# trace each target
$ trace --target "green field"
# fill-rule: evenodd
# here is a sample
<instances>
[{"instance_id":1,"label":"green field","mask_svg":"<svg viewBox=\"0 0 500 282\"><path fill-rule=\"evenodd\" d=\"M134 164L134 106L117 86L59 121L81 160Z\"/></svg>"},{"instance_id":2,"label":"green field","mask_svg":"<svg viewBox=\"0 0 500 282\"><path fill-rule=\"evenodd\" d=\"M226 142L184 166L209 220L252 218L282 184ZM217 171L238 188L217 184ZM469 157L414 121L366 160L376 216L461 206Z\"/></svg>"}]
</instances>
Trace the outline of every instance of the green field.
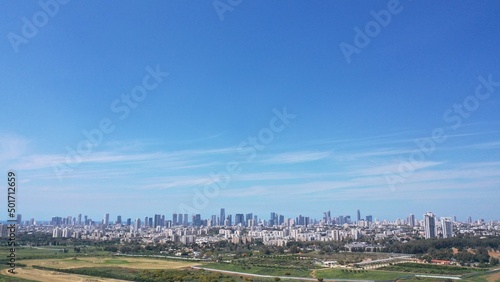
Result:
<instances>
[{"instance_id":1,"label":"green field","mask_svg":"<svg viewBox=\"0 0 500 282\"><path fill-rule=\"evenodd\" d=\"M463 281L472 282L489 282L493 281L498 282L500 281L500 270L495 270L497 271L489 271L486 273L476 273L467 275L463 275L464 279Z\"/></svg>"},{"instance_id":2,"label":"green field","mask_svg":"<svg viewBox=\"0 0 500 282\"><path fill-rule=\"evenodd\" d=\"M247 273L252 274L266 275L279 276L284 276L307 277L312 278L311 274L312 270L306 269L282 269L275 267L253 266L248 266L238 265L226 263L209 263L202 266L208 268L231 271Z\"/></svg>"},{"instance_id":3,"label":"green field","mask_svg":"<svg viewBox=\"0 0 500 282\"><path fill-rule=\"evenodd\" d=\"M1 274L0 275L0 282L37 282L33 280L29 280L21 278L8 276ZM8 267L7 266L2 264L0 267L0 271L4 271L8 269Z\"/></svg>"},{"instance_id":4,"label":"green field","mask_svg":"<svg viewBox=\"0 0 500 282\"><path fill-rule=\"evenodd\" d=\"M73 247L71 246L66 247L67 251L65 254L63 251L63 247L59 246L55 247L46 246L37 248L33 247L16 247L16 257L18 260L23 259L31 259L54 258L58 258L73 257L77 256L81 257L88 256L105 256L109 255L109 252L103 251L95 247L87 247L80 249L83 250L79 253L74 252ZM9 249L8 247L0 247L0 253L8 253Z\"/></svg>"},{"instance_id":5,"label":"green field","mask_svg":"<svg viewBox=\"0 0 500 282\"><path fill-rule=\"evenodd\" d=\"M394 280L398 278L412 276L407 273L399 272L386 271L372 270L360 271L362 270L355 270L357 271L351 270L350 272L346 270L342 271L342 269L325 269L316 271L316 277L326 278L333 279L331 278L346 279L355 279L378 280Z\"/></svg>"},{"instance_id":6,"label":"green field","mask_svg":"<svg viewBox=\"0 0 500 282\"><path fill-rule=\"evenodd\" d=\"M16 252L18 263L25 264L29 267L18 266L24 269L25 279L19 278L23 275L9 277L6 273L0 274L0 281L25 282L40 281L59 282L61 278L56 272L72 273L70 277L76 277L80 274L94 276L97 282L98 277L105 277L136 281L156 281L154 277L175 277L174 281L181 278L185 281L205 281L203 277L210 277L211 281L274 281L274 279L253 278L240 274L232 275L207 271L189 269L193 265L198 265L202 267L243 273L274 276L337 279L386 280L405 282L445 281L445 279L425 278L417 278L414 274L443 275L462 276L464 282L500 282L500 271L493 273L477 268L410 263L392 265L376 270L347 269L335 268L320 268L314 259L295 255L277 255L244 257L233 259L231 263L207 263L157 258L115 256L92 247L87 247L87 253L76 254L72 248L65 253L55 248L46 247L42 249L30 248L18 248ZM42 267L34 269L34 265ZM151 280L139 280L143 278Z\"/></svg>"},{"instance_id":7,"label":"green field","mask_svg":"<svg viewBox=\"0 0 500 282\"><path fill-rule=\"evenodd\" d=\"M468 267L450 266L436 265L413 263L400 263L402 264L397 264L380 268L380 270L395 271L411 273L422 273L426 274L447 275L462 275L470 273L481 272L486 270L482 269Z\"/></svg>"},{"instance_id":8,"label":"green field","mask_svg":"<svg viewBox=\"0 0 500 282\"><path fill-rule=\"evenodd\" d=\"M10 276L0 275L0 282L38 282L33 280L28 280L21 278L12 277Z\"/></svg>"}]
</instances>

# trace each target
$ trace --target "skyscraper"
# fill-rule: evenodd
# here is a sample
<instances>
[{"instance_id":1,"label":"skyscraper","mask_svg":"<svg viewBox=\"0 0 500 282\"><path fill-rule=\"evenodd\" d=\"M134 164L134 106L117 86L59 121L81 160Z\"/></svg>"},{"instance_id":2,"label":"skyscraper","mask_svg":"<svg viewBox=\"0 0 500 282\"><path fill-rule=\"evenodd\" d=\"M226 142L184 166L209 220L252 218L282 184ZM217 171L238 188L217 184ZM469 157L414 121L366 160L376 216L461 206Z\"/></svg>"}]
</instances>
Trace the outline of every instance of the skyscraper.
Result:
<instances>
[{"instance_id":1,"label":"skyscraper","mask_svg":"<svg viewBox=\"0 0 500 282\"><path fill-rule=\"evenodd\" d=\"M219 225L222 226L224 225L226 218L225 213L225 209L223 208L221 208L220 213L219 221Z\"/></svg>"},{"instance_id":2,"label":"skyscraper","mask_svg":"<svg viewBox=\"0 0 500 282\"><path fill-rule=\"evenodd\" d=\"M178 223L178 219L176 218L178 218L176 213L173 213L172 218L172 223L173 225L177 225Z\"/></svg>"},{"instance_id":3,"label":"skyscraper","mask_svg":"<svg viewBox=\"0 0 500 282\"><path fill-rule=\"evenodd\" d=\"M415 225L415 218L414 214L410 214L408 218L408 225L413 228Z\"/></svg>"},{"instance_id":4,"label":"skyscraper","mask_svg":"<svg viewBox=\"0 0 500 282\"><path fill-rule=\"evenodd\" d=\"M103 224L106 226L110 225L109 224L109 213L106 213L104 217Z\"/></svg>"},{"instance_id":5,"label":"skyscraper","mask_svg":"<svg viewBox=\"0 0 500 282\"><path fill-rule=\"evenodd\" d=\"M141 222L140 218L138 218L135 220L134 227L134 231L136 231L140 229L141 227Z\"/></svg>"},{"instance_id":6,"label":"skyscraper","mask_svg":"<svg viewBox=\"0 0 500 282\"><path fill-rule=\"evenodd\" d=\"M235 224L236 226L240 224L241 226L245 226L244 214L236 214L235 217Z\"/></svg>"},{"instance_id":7,"label":"skyscraper","mask_svg":"<svg viewBox=\"0 0 500 282\"><path fill-rule=\"evenodd\" d=\"M372 223L373 222L373 218L372 215L368 215L366 216L366 220L368 223Z\"/></svg>"},{"instance_id":8,"label":"skyscraper","mask_svg":"<svg viewBox=\"0 0 500 282\"><path fill-rule=\"evenodd\" d=\"M436 230L435 215L431 212L429 212L424 215L424 225L425 237L426 239L435 238L436 236Z\"/></svg>"},{"instance_id":9,"label":"skyscraper","mask_svg":"<svg viewBox=\"0 0 500 282\"><path fill-rule=\"evenodd\" d=\"M278 225L277 218L276 220L277 216L275 212L271 212L270 215L269 226Z\"/></svg>"},{"instance_id":10,"label":"skyscraper","mask_svg":"<svg viewBox=\"0 0 500 282\"><path fill-rule=\"evenodd\" d=\"M245 223L248 224L248 221L253 219L253 214L251 213L247 214L246 213L245 219Z\"/></svg>"},{"instance_id":11,"label":"skyscraper","mask_svg":"<svg viewBox=\"0 0 500 282\"><path fill-rule=\"evenodd\" d=\"M161 215L159 214L155 214L154 217L153 227L156 228L157 226L161 226L160 221L161 223Z\"/></svg>"},{"instance_id":12,"label":"skyscraper","mask_svg":"<svg viewBox=\"0 0 500 282\"><path fill-rule=\"evenodd\" d=\"M357 211L357 221L359 222L361 219L361 214L359 208Z\"/></svg>"},{"instance_id":13,"label":"skyscraper","mask_svg":"<svg viewBox=\"0 0 500 282\"><path fill-rule=\"evenodd\" d=\"M453 237L453 224L450 218L442 218L441 220L442 228L443 238L449 238Z\"/></svg>"}]
</instances>

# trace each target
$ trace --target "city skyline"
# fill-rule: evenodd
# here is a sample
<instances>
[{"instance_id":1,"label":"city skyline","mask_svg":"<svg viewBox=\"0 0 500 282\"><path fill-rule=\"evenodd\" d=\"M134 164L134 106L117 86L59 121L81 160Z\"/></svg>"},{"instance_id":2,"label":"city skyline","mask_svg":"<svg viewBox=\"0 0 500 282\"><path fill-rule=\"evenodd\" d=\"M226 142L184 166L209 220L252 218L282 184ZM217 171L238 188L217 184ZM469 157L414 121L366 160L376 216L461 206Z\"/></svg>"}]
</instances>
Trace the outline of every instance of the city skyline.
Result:
<instances>
[{"instance_id":1,"label":"city skyline","mask_svg":"<svg viewBox=\"0 0 500 282\"><path fill-rule=\"evenodd\" d=\"M228 211L264 213L271 209L284 214L319 214L327 210L357 218L356 209L369 210L374 217L395 219L413 213L418 218L430 209L439 215L494 219L500 198L500 115L500 59L498 55L500 2L459 2L451 6L440 2L379 1L363 4L354 2L286 3L247 0L222 15L210 2L178 1L125 2L113 3L41 0L36 2L1 2L0 49L0 112L0 182L5 183L7 170L17 171L17 213L48 218L60 213L76 214L90 209L95 215L131 213L149 215L176 212L209 216L223 206ZM0 194L0 201L7 202L7 192Z\"/></svg>"},{"instance_id":2,"label":"city skyline","mask_svg":"<svg viewBox=\"0 0 500 282\"><path fill-rule=\"evenodd\" d=\"M226 213L226 208L221 208L218 212L207 214L186 214L174 212L168 213L157 213L141 215L125 215L122 213L114 214L106 213L102 216L93 216L88 214L82 213L64 216L61 214L54 215L47 219L30 217L17 214L17 223L24 223L28 221L48 222L55 218L74 221L80 224L89 221L105 225L123 223L130 219L133 223L136 219L144 220L144 218L148 218L157 222L161 216L163 222L170 221L173 223L178 222L187 222L193 225L195 217L199 216L200 220L211 220L213 225L224 225L224 220L220 221L221 218L231 218L232 225L237 225L237 216L242 215L244 226L248 219L255 219L256 222L265 221L269 221L273 216L280 217L284 219L295 219L299 217L306 217L314 221L335 222L340 219L343 222L355 223L360 221L373 222L379 221L396 222L400 221L412 227L418 225L420 222L426 226L430 226L429 217L431 218L432 229L439 227L445 229L447 222L460 222L469 223L482 221L486 222L493 221L499 221L500 218L477 218L470 216L463 218L459 218L453 215L438 215L429 211L422 214L420 218L411 213L395 218L387 218L379 217L370 213L362 215L359 208L356 215L347 213L345 214L334 214L329 210L316 215L311 215L300 213L289 215L274 211L269 211L265 213L255 213L254 211L244 212L240 210ZM430 238L435 237L435 232L430 235L425 235Z\"/></svg>"}]
</instances>

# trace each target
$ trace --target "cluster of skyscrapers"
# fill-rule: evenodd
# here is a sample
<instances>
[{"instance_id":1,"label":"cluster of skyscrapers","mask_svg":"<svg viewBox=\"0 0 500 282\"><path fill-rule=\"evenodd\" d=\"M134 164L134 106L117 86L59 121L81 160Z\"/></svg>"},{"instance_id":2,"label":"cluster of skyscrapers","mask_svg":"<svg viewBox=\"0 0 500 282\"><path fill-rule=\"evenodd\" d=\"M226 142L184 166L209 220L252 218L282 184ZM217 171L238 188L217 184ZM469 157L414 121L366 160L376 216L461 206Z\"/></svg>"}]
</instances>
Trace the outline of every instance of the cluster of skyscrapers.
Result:
<instances>
[{"instance_id":1,"label":"cluster of skyscrapers","mask_svg":"<svg viewBox=\"0 0 500 282\"><path fill-rule=\"evenodd\" d=\"M142 227L159 228L165 227L182 226L206 227L217 226L235 226L250 227L259 225L266 226L292 226L296 225L303 226L320 223L328 225L341 225L354 223L349 215L333 217L329 211L324 212L321 220L312 219L306 216L300 215L294 218L287 218L283 215L271 211L269 219L260 219L252 213L238 213L234 215L226 214L225 208L221 208L219 215L213 215L209 218L203 219L200 214L193 214L190 219L188 214L177 213L173 213L171 219L167 219L165 215L157 214L150 217L132 219L129 218L122 222L122 217L118 215L115 222L111 222L109 213L106 213L100 222L95 222L86 215L79 214L77 217L52 217L49 225L58 226L83 225L101 225L106 227L112 224L120 224L132 226L134 230L138 230ZM418 221L412 213L406 221L398 219L396 223L404 223L413 228L422 224L424 225L425 237L427 239L440 237L445 238L453 237L453 222L456 222L456 218L444 217L437 218L432 212L424 213L423 221ZM357 210L356 219L356 224L370 224L374 221L372 215L368 215L362 219L360 210ZM16 216L18 224L22 224L21 215ZM34 219L29 220L25 224L30 225L34 225ZM468 223L473 222L469 216Z\"/></svg>"},{"instance_id":2,"label":"cluster of skyscrapers","mask_svg":"<svg viewBox=\"0 0 500 282\"><path fill-rule=\"evenodd\" d=\"M429 212L424 215L424 230L426 239L437 238L439 234L438 231L440 228L441 232L442 238L448 238L453 237L453 222L451 218L447 217L441 217L438 223L436 216L431 212Z\"/></svg>"}]
</instances>

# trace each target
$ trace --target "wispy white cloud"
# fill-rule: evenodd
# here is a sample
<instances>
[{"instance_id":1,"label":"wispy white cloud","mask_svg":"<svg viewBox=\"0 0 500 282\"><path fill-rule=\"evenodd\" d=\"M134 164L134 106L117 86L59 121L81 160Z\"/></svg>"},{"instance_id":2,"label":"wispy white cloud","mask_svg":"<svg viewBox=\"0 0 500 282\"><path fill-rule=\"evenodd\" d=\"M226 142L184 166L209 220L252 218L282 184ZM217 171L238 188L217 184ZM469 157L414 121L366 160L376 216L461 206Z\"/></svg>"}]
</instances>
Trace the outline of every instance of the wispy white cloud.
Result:
<instances>
[{"instance_id":1,"label":"wispy white cloud","mask_svg":"<svg viewBox=\"0 0 500 282\"><path fill-rule=\"evenodd\" d=\"M496 150L500 149L500 141L495 141L491 142L488 142L472 144L467 145L459 146L454 147L453 149L466 149L485 150L492 150L496 149Z\"/></svg>"},{"instance_id":2,"label":"wispy white cloud","mask_svg":"<svg viewBox=\"0 0 500 282\"><path fill-rule=\"evenodd\" d=\"M193 139L185 140L181 141L184 143L190 143L204 141L214 139L221 137L224 133L225 132L221 132L219 133L210 135Z\"/></svg>"},{"instance_id":3,"label":"wispy white cloud","mask_svg":"<svg viewBox=\"0 0 500 282\"><path fill-rule=\"evenodd\" d=\"M296 152L284 153L273 156L263 160L262 159L262 163L271 164L292 164L299 163L316 161L327 158L331 155L331 151L321 152L313 152L308 151L304 152Z\"/></svg>"},{"instance_id":4,"label":"wispy white cloud","mask_svg":"<svg viewBox=\"0 0 500 282\"><path fill-rule=\"evenodd\" d=\"M23 137L16 134L2 134L0 137L0 163L4 161L15 159L21 156L27 152L30 141Z\"/></svg>"}]
</instances>

